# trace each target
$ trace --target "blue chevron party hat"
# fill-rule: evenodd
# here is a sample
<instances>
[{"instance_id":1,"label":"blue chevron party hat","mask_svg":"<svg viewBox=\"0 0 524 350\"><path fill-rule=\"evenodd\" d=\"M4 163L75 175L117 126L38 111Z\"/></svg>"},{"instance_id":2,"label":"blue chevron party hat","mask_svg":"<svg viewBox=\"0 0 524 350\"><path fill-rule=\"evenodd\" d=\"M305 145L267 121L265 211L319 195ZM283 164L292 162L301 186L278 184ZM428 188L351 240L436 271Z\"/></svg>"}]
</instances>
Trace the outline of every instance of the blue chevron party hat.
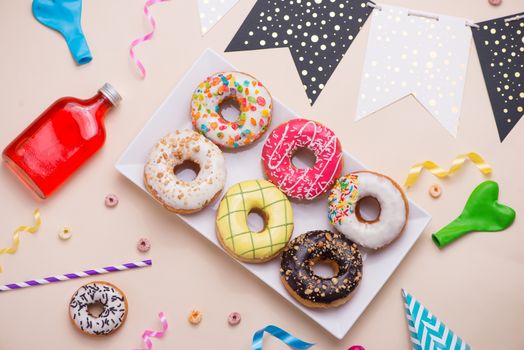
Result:
<instances>
[{"instance_id":1,"label":"blue chevron party hat","mask_svg":"<svg viewBox=\"0 0 524 350\"><path fill-rule=\"evenodd\" d=\"M467 344L428 310L417 300L403 289L402 292L410 336L413 350L471 350L471 347Z\"/></svg>"}]
</instances>

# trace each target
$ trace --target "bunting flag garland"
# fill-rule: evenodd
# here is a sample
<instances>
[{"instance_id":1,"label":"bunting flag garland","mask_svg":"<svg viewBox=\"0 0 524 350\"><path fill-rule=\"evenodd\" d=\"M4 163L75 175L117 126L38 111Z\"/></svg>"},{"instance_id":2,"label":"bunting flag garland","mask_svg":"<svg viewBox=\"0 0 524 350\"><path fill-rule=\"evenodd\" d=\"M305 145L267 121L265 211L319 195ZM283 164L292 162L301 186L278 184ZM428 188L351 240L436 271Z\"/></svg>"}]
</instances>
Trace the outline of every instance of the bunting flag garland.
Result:
<instances>
[{"instance_id":1,"label":"bunting flag garland","mask_svg":"<svg viewBox=\"0 0 524 350\"><path fill-rule=\"evenodd\" d=\"M452 135L456 136L459 113L460 113L466 70L468 62L471 38L471 31L465 19L415 11L404 8L382 5L376 5L373 15L358 103L356 121L398 100L411 93Z\"/></svg>"},{"instance_id":2,"label":"bunting flag garland","mask_svg":"<svg viewBox=\"0 0 524 350\"><path fill-rule=\"evenodd\" d=\"M201 32L203 36L205 34L240 0L198 0L199 13L200 17L201 25Z\"/></svg>"},{"instance_id":3,"label":"bunting flag garland","mask_svg":"<svg viewBox=\"0 0 524 350\"><path fill-rule=\"evenodd\" d=\"M365 0L342 0L338 1L322 0L258 0L250 12L226 49L225 52L283 47L288 47L290 51L308 97L310 104L314 103L372 11Z\"/></svg>"},{"instance_id":4,"label":"bunting flag garland","mask_svg":"<svg viewBox=\"0 0 524 350\"><path fill-rule=\"evenodd\" d=\"M479 29L473 29L473 35L486 86L489 96L501 143L524 114L524 11L522 13L478 23Z\"/></svg>"},{"instance_id":5,"label":"bunting flag garland","mask_svg":"<svg viewBox=\"0 0 524 350\"><path fill-rule=\"evenodd\" d=\"M428 350L432 349L451 350L471 350L471 347L455 334L435 316L429 311L417 300L410 294L402 290L403 297L409 332L413 350Z\"/></svg>"}]
</instances>

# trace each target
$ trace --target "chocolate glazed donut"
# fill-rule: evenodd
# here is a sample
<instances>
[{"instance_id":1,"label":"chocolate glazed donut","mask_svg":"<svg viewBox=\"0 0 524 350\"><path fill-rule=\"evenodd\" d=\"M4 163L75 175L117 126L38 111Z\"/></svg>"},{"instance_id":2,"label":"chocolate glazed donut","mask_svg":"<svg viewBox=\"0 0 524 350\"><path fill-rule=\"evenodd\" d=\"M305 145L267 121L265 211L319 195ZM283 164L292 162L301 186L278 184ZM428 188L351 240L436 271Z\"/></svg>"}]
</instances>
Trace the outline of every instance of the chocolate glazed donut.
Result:
<instances>
[{"instance_id":1,"label":"chocolate glazed donut","mask_svg":"<svg viewBox=\"0 0 524 350\"><path fill-rule=\"evenodd\" d=\"M299 236L290 242L285 249L282 256L280 273L282 282L290 294L305 306L316 308L329 308L339 306L347 302L362 279L362 258L357 245L341 234L322 230L308 232ZM335 269L335 275L329 278L325 278L315 275L312 267L320 261L330 264Z\"/></svg>"}]
</instances>

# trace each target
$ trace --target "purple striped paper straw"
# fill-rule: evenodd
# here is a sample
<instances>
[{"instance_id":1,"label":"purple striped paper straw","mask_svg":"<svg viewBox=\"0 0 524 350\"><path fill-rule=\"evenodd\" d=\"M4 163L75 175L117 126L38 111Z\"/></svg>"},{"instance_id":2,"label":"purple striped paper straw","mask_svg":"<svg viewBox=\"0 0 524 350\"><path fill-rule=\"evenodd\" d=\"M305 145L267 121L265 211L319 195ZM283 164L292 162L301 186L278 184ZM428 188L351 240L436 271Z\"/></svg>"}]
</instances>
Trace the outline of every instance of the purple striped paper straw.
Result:
<instances>
[{"instance_id":1,"label":"purple striped paper straw","mask_svg":"<svg viewBox=\"0 0 524 350\"><path fill-rule=\"evenodd\" d=\"M2 292L34 286L42 285L74 279L86 277L120 271L151 266L152 264L152 260L144 260L126 264L109 266L97 269L86 270L81 272L69 273L61 275L52 276L39 279L29 280L22 282L0 285L0 292Z\"/></svg>"}]
</instances>

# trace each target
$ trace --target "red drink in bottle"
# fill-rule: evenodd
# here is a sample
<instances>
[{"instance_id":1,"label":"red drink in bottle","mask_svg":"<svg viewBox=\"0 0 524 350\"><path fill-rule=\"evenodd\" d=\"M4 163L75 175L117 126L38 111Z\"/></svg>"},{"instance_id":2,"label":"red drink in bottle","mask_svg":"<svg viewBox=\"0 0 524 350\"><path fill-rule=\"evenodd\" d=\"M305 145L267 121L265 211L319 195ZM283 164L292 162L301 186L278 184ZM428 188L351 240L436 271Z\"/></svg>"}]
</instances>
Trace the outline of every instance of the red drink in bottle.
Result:
<instances>
[{"instance_id":1,"label":"red drink in bottle","mask_svg":"<svg viewBox=\"0 0 524 350\"><path fill-rule=\"evenodd\" d=\"M14 172L41 198L45 198L50 195L99 149L103 146L106 136L103 120L106 112L119 102L121 97L111 85L106 84L91 99L83 100L72 97L65 97L56 101L6 147L3 152L3 158Z\"/></svg>"}]
</instances>

